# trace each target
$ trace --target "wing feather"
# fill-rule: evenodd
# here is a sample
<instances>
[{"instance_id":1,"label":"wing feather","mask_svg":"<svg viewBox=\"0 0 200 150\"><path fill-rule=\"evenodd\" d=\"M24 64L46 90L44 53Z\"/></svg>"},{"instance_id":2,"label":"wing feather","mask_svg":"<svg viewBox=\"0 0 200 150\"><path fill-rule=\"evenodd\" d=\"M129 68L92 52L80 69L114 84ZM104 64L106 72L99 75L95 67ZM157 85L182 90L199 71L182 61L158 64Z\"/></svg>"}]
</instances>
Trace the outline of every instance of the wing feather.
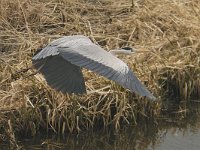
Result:
<instances>
[{"instance_id":1,"label":"wing feather","mask_svg":"<svg viewBox=\"0 0 200 150\"><path fill-rule=\"evenodd\" d=\"M86 92L84 79L82 73L81 68L72 64L69 62L65 60L60 56L58 55L59 56L48 57L44 59L37 60L33 60L33 64L35 68L39 70L44 76L48 84L52 87L59 91L61 91L64 93L84 93Z\"/></svg>"},{"instance_id":2,"label":"wing feather","mask_svg":"<svg viewBox=\"0 0 200 150\"><path fill-rule=\"evenodd\" d=\"M63 83L63 79L65 76L65 74L56 74L58 75L53 74L52 75L46 76L47 81L48 79L48 84L50 84L50 85L58 90L60 86L64 85L61 83ZM56 78L56 83L55 81Z\"/></svg>"}]
</instances>

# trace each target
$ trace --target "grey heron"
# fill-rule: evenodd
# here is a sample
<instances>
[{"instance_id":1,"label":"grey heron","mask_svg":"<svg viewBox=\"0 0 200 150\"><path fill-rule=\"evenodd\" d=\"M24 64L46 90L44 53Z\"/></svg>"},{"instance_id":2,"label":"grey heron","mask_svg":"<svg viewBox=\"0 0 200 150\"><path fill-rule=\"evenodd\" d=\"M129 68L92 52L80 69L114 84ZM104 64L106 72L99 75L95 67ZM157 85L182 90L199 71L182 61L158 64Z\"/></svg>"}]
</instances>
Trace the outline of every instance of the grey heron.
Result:
<instances>
[{"instance_id":1,"label":"grey heron","mask_svg":"<svg viewBox=\"0 0 200 150\"><path fill-rule=\"evenodd\" d=\"M119 51L112 50L111 52L108 52L99 46L93 43L88 37L81 35L75 35L71 36L65 36L53 41L44 48L32 58L32 62L34 67L43 74L48 84L53 88L64 93L70 93L81 94L86 93L85 81L82 72L82 67L92 71L109 79L117 83L127 89L140 95L141 96L145 96L153 100L157 99L151 94L151 93L138 79L127 65L113 54L116 52L118 53Z\"/></svg>"}]
</instances>

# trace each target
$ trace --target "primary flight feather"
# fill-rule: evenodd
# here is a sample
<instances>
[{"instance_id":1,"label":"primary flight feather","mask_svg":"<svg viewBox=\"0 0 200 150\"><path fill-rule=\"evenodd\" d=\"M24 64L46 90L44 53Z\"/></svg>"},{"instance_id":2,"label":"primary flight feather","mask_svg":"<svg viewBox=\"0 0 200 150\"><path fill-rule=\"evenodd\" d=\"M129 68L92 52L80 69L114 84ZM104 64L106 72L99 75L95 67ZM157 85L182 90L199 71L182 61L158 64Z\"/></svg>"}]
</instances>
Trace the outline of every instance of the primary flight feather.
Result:
<instances>
[{"instance_id":1,"label":"primary flight feather","mask_svg":"<svg viewBox=\"0 0 200 150\"><path fill-rule=\"evenodd\" d=\"M147 89L137 78L127 65L121 60L105 50L99 46L94 44L89 38L81 35L76 35L72 36L65 36L56 40L52 42L44 48L32 58L33 66L43 74L48 84L55 89L64 93L72 93L81 94L86 92L85 83L83 75L81 69L82 67L92 71L109 79L114 81L125 88L142 96L145 96L149 98L154 100L155 98Z\"/></svg>"}]
</instances>

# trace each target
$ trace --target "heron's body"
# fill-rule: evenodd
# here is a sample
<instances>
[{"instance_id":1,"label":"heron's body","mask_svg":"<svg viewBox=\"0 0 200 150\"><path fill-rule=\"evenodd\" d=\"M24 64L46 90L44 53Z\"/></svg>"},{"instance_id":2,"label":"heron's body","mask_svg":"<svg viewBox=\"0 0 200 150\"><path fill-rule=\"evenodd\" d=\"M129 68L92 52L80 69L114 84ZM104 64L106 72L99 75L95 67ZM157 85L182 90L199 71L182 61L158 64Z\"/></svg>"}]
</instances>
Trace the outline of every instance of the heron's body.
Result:
<instances>
[{"instance_id":1,"label":"heron's body","mask_svg":"<svg viewBox=\"0 0 200 150\"><path fill-rule=\"evenodd\" d=\"M52 42L46 47L32 58L33 63L36 69L38 69L45 77L48 84L57 90L66 93L85 93L86 91L85 84L81 68L82 67L95 72L107 78L116 82L125 88L129 89L130 91L135 92L140 95L148 97L151 99L156 99L137 78L126 64L122 61L110 53L106 51L99 46L92 43L90 39L84 36L80 35L75 35L73 36L66 36L56 40Z\"/></svg>"}]
</instances>

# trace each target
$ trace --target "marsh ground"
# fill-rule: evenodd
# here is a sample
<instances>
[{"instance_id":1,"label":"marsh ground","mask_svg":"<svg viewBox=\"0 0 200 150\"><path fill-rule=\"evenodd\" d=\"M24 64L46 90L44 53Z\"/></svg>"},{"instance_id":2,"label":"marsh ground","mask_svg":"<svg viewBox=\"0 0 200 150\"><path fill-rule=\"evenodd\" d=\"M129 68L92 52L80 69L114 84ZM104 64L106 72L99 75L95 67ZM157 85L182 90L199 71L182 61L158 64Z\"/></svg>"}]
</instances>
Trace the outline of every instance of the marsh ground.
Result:
<instances>
[{"instance_id":1,"label":"marsh ground","mask_svg":"<svg viewBox=\"0 0 200 150\"><path fill-rule=\"evenodd\" d=\"M172 1L168 0L140 0L136 1L126 0L99 0L95 1L87 0L77 0L73 1L67 0L18 0L14 1L4 0L0 0L0 72L0 114L1 118L0 133L2 137L6 137L12 144L16 144L15 135L23 132L24 134L35 135L41 130L52 131L56 133L75 132L90 129L98 126L105 127L112 125L115 129L119 129L122 124L136 123L142 118L158 118L168 107L162 103L165 97L179 97L179 101L190 101L200 97L200 80L199 76L200 70L200 2L197 0L176 0ZM145 85L160 99L160 103L149 103L149 100L139 99L134 95L104 78L90 72L84 71L87 88L89 94L81 96L69 95L63 95L51 89L40 75L36 75L29 78L25 78L35 70L17 73L18 71L31 66L31 58L38 49L43 47L50 41L64 35L73 35L76 34L82 34L90 37L93 42L97 43L107 50L124 46L129 46L145 52L128 57L121 57L130 66ZM184 113L190 111L185 105L178 108L177 112Z\"/></svg>"}]
</instances>

